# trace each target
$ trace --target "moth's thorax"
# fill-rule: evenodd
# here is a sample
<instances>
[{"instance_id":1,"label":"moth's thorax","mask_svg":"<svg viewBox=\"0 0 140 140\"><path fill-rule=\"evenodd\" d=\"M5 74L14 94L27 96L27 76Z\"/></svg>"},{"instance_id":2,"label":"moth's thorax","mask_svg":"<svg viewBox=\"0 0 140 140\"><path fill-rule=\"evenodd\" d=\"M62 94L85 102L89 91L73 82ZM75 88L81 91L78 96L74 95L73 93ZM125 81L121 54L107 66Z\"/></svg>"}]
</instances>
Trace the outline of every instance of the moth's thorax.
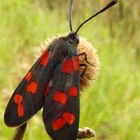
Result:
<instances>
[{"instance_id":1,"label":"moth's thorax","mask_svg":"<svg viewBox=\"0 0 140 140\"><path fill-rule=\"evenodd\" d=\"M76 35L71 33L72 34L70 34L67 36L61 37L54 40L53 41L50 45L49 47L50 49L51 54L51 58L56 62L60 62L66 57L72 57L77 55L77 48L79 41L78 35L77 37Z\"/></svg>"}]
</instances>

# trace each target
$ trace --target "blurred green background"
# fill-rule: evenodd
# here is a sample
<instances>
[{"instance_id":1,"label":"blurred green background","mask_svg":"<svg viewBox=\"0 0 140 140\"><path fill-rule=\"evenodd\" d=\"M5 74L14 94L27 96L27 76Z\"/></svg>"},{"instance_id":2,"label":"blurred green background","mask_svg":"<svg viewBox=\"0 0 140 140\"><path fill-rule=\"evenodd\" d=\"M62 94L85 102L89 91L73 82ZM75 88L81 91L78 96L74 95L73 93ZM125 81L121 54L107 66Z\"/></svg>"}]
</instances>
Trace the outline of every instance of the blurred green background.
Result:
<instances>
[{"instance_id":1,"label":"blurred green background","mask_svg":"<svg viewBox=\"0 0 140 140\"><path fill-rule=\"evenodd\" d=\"M97 50L101 61L101 68L98 77L93 86L83 93L81 99L81 104L80 127L88 126L94 129L97 134L96 138L91 138L91 140L140 140L140 1L138 0L119 0L118 4L103 14L97 17L88 23L80 30L79 34L89 40ZM41 42L48 38L60 33L64 33L69 32L69 28L67 18L68 0L57 0L53 1L49 0L2 0L0 3L0 94L0 140L10 140L14 132L14 128L9 128L4 124L3 119L4 110L11 95L17 85L29 69L33 63L34 57L34 49L38 48ZM93 0L74 0L73 13L73 22L74 30L86 18L109 2L104 0L97 1ZM49 140L49 138L45 131L41 115L42 115L40 111L29 123L25 136L25 140L37 140L42 139Z\"/></svg>"}]
</instances>

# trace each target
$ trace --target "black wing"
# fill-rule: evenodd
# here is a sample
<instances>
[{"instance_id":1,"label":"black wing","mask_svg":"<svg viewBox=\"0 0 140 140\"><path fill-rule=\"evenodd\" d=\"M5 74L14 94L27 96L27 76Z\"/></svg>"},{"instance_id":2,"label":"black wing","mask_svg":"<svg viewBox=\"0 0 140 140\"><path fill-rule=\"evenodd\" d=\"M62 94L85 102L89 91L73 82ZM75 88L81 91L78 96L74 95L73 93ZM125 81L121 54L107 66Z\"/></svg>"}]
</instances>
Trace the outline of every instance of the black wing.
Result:
<instances>
[{"instance_id":1,"label":"black wing","mask_svg":"<svg viewBox=\"0 0 140 140\"><path fill-rule=\"evenodd\" d=\"M46 130L50 136L53 140L76 140L78 131L79 119L79 65L78 56L67 56L61 63L61 64L56 67L52 78L50 82L48 87L48 91L43 108L43 118L46 129Z\"/></svg>"},{"instance_id":2,"label":"black wing","mask_svg":"<svg viewBox=\"0 0 140 140\"><path fill-rule=\"evenodd\" d=\"M44 52L24 78L14 92L8 104L6 109L4 118L6 125L11 126L17 126L25 122L38 111L42 107L45 93L46 88L47 84L52 76L55 64L51 62L50 57L50 49L46 49Z\"/></svg>"}]
</instances>

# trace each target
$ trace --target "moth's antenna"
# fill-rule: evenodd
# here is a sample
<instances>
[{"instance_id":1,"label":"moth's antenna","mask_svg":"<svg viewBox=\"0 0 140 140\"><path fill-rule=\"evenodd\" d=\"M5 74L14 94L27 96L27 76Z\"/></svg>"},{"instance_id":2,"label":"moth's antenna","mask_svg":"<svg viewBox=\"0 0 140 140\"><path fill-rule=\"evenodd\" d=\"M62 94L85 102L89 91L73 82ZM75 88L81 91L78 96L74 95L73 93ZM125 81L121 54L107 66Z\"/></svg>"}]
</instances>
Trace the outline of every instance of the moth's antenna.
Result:
<instances>
[{"instance_id":1,"label":"moth's antenna","mask_svg":"<svg viewBox=\"0 0 140 140\"><path fill-rule=\"evenodd\" d=\"M110 3L98 12L93 15L86 20L79 26L75 32L76 35L77 33L82 26L87 22L96 16L100 14L108 9L117 3L117 0L112 0Z\"/></svg>"},{"instance_id":2,"label":"moth's antenna","mask_svg":"<svg viewBox=\"0 0 140 140\"><path fill-rule=\"evenodd\" d=\"M71 15L72 9L73 0L70 0L70 3L68 13L68 17L69 23L70 31L73 32L72 25Z\"/></svg>"}]
</instances>

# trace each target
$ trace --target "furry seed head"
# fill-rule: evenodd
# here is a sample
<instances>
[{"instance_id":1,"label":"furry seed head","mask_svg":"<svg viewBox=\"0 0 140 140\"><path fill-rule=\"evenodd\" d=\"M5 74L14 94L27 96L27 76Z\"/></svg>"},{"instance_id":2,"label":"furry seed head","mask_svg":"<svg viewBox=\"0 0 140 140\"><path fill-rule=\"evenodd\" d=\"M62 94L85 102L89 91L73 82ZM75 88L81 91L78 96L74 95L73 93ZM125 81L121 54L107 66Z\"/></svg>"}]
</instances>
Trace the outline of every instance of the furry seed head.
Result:
<instances>
[{"instance_id":1,"label":"furry seed head","mask_svg":"<svg viewBox=\"0 0 140 140\"><path fill-rule=\"evenodd\" d=\"M99 63L100 65L99 61L98 54L97 56L96 50L92 45L92 44L85 39L81 37L80 38L80 44L79 42L78 47L77 49L79 54L83 52L85 52L87 56L87 62L85 61L84 56L79 56L79 63L82 64L86 64L87 66L85 73L83 76L80 76L80 86L81 90L82 90L89 87L93 82L96 79L99 68ZM80 68L80 73L82 73L83 69L84 68Z\"/></svg>"}]
</instances>

